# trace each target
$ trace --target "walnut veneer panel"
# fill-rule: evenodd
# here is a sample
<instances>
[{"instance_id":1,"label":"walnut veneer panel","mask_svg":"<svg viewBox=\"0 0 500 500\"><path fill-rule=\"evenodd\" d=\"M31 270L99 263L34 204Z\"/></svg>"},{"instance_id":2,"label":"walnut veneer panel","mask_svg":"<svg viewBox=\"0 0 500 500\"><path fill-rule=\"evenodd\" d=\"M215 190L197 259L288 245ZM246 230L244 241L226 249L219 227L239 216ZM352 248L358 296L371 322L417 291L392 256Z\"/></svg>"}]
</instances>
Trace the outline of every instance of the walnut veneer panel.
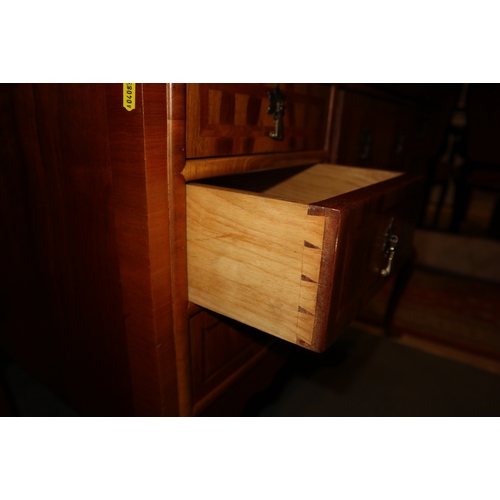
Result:
<instances>
[{"instance_id":1,"label":"walnut veneer panel","mask_svg":"<svg viewBox=\"0 0 500 500\"><path fill-rule=\"evenodd\" d=\"M284 139L279 141L270 138L269 133L274 130L274 121L272 115L266 114L269 103L267 92L274 89L275 84L187 84L187 137L186 158L193 158L238 155L245 155L257 153L284 152L325 149L331 88L330 86L319 84L280 84L281 91L285 94Z\"/></svg>"}]
</instances>

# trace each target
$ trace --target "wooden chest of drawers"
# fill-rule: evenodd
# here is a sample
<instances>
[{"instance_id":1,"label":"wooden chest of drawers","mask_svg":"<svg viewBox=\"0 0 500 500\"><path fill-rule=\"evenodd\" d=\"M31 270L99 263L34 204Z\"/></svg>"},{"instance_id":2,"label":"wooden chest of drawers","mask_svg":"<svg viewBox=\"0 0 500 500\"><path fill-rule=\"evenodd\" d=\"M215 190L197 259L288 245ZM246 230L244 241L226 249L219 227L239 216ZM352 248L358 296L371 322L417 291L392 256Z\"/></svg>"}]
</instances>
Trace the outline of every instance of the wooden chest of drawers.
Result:
<instances>
[{"instance_id":1,"label":"wooden chest of drawers","mask_svg":"<svg viewBox=\"0 0 500 500\"><path fill-rule=\"evenodd\" d=\"M276 85L232 85L136 84L136 108L130 111L123 107L123 85L5 85L1 87L2 153L5 160L2 178L2 230L7 244L1 247L3 295L8 313L0 346L83 415L186 415L206 413L229 393L243 402L280 364L273 358L275 345L287 346L273 336L319 351L326 349L361 305L386 279L381 273L391 265L394 273L408 254L417 202L415 181L375 162L359 165L380 170L357 170L335 165L350 133L341 133L346 114L335 85L280 85L285 98L281 141L268 137L276 127L275 117L267 113L268 94ZM390 235L399 237L391 258ZM262 330L258 334L234 320ZM29 319L21 311L32 311Z\"/></svg>"}]
</instances>

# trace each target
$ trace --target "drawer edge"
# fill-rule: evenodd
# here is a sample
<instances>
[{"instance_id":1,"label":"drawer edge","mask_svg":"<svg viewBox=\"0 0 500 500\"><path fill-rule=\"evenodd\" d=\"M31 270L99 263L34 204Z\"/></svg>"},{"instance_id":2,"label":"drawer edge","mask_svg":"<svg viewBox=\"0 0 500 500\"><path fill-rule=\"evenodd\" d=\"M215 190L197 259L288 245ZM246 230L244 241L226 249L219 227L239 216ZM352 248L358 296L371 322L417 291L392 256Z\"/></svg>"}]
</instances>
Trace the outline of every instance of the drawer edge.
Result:
<instances>
[{"instance_id":1,"label":"drawer edge","mask_svg":"<svg viewBox=\"0 0 500 500\"><path fill-rule=\"evenodd\" d=\"M305 166L328 161L329 157L328 151L324 150L316 150L294 153L272 153L256 155L232 156L228 157L193 159L187 160L184 168L181 173L187 182L212 177L222 176L253 171L290 167Z\"/></svg>"}]
</instances>

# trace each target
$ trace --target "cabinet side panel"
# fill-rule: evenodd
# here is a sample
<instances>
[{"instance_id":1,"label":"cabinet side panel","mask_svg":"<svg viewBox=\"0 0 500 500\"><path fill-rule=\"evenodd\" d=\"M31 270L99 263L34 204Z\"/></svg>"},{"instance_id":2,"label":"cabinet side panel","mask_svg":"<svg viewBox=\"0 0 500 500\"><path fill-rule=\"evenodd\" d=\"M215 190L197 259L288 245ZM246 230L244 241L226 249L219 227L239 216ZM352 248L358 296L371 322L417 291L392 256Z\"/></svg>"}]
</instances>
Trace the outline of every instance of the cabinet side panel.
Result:
<instances>
[{"instance_id":1,"label":"cabinet side panel","mask_svg":"<svg viewBox=\"0 0 500 500\"><path fill-rule=\"evenodd\" d=\"M166 141L171 123L167 118L167 86L163 84L143 84L144 120L146 171L146 185L148 201L149 232L153 314L158 361L162 415L177 415L179 411L176 355L174 343L171 276L171 260L169 208L167 149L178 145Z\"/></svg>"},{"instance_id":2,"label":"cabinet side panel","mask_svg":"<svg viewBox=\"0 0 500 500\"><path fill-rule=\"evenodd\" d=\"M180 416L188 416L193 414L193 408L191 390L191 371L187 312L189 307L187 285L186 228L186 196L185 181L181 173L185 165L186 135L186 112L185 108L186 92L186 84L167 84L167 165L169 204L169 220L171 271L171 281L173 312L173 325L177 366L179 412Z\"/></svg>"},{"instance_id":3,"label":"cabinet side panel","mask_svg":"<svg viewBox=\"0 0 500 500\"><path fill-rule=\"evenodd\" d=\"M67 401L83 415L129 415L133 413L128 355L125 336L114 218L112 174L110 164L105 93L103 85L22 85L11 87L16 133L20 154L16 165L17 173L25 179L23 198L11 199L13 210L23 210L25 217L21 222L31 246L22 251L29 256L27 270L32 263L35 271L28 286L40 291L39 304L33 293L23 298L23 314L40 311L40 304L52 321L48 324L45 317L38 317L42 323L14 337L10 331L11 343L22 343L15 350L18 361L36 376L40 376L50 383L58 376L60 382L50 388L63 388ZM54 346L54 349L38 349L41 345ZM51 377L44 377L43 372L52 372Z\"/></svg>"},{"instance_id":4,"label":"cabinet side panel","mask_svg":"<svg viewBox=\"0 0 500 500\"><path fill-rule=\"evenodd\" d=\"M45 249L44 240L46 215L43 209L48 202L39 186L35 168L41 164L37 133L35 106L32 85L0 85L0 160L1 164L0 187L0 296L0 348L23 366L79 412L79 400L73 390L76 382L72 376L62 377L63 372L72 365L69 353L69 340L64 335L63 315L59 313L60 300L55 294L55 290L46 267L42 268L39 263L41 259L46 259L46 253L37 253L37 245Z\"/></svg>"},{"instance_id":5,"label":"cabinet side panel","mask_svg":"<svg viewBox=\"0 0 500 500\"><path fill-rule=\"evenodd\" d=\"M106 85L110 136L111 161L113 177L113 190L120 272L135 409L136 415L174 415L178 413L176 367L173 340L172 301L170 282L170 251L168 213L168 196L166 160L167 134L166 85L137 85L136 109L128 112L122 105L122 84Z\"/></svg>"}]
</instances>

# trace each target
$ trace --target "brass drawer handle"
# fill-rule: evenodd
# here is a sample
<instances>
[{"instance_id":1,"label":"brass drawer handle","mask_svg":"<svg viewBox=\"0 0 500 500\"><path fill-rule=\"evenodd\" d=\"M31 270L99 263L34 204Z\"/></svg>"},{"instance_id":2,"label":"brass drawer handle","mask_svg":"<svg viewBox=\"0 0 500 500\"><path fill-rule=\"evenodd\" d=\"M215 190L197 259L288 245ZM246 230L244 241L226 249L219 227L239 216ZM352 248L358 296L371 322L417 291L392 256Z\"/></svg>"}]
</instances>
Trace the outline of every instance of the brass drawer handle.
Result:
<instances>
[{"instance_id":1,"label":"brass drawer handle","mask_svg":"<svg viewBox=\"0 0 500 500\"><path fill-rule=\"evenodd\" d=\"M381 270L381 274L384 278L390 275L392 268L392 263L394 258L395 250L396 246L398 242L398 238L396 235L392 235L389 240L388 261L386 268L385 268Z\"/></svg>"},{"instance_id":2,"label":"brass drawer handle","mask_svg":"<svg viewBox=\"0 0 500 500\"><path fill-rule=\"evenodd\" d=\"M268 135L273 139L278 140L283 140L284 136L283 125L283 116L285 108L284 102L285 100L285 96L280 90L278 84L274 91L268 91L268 97L270 101L269 106L267 110L267 114L272 114L274 120L275 126L275 130Z\"/></svg>"}]
</instances>

